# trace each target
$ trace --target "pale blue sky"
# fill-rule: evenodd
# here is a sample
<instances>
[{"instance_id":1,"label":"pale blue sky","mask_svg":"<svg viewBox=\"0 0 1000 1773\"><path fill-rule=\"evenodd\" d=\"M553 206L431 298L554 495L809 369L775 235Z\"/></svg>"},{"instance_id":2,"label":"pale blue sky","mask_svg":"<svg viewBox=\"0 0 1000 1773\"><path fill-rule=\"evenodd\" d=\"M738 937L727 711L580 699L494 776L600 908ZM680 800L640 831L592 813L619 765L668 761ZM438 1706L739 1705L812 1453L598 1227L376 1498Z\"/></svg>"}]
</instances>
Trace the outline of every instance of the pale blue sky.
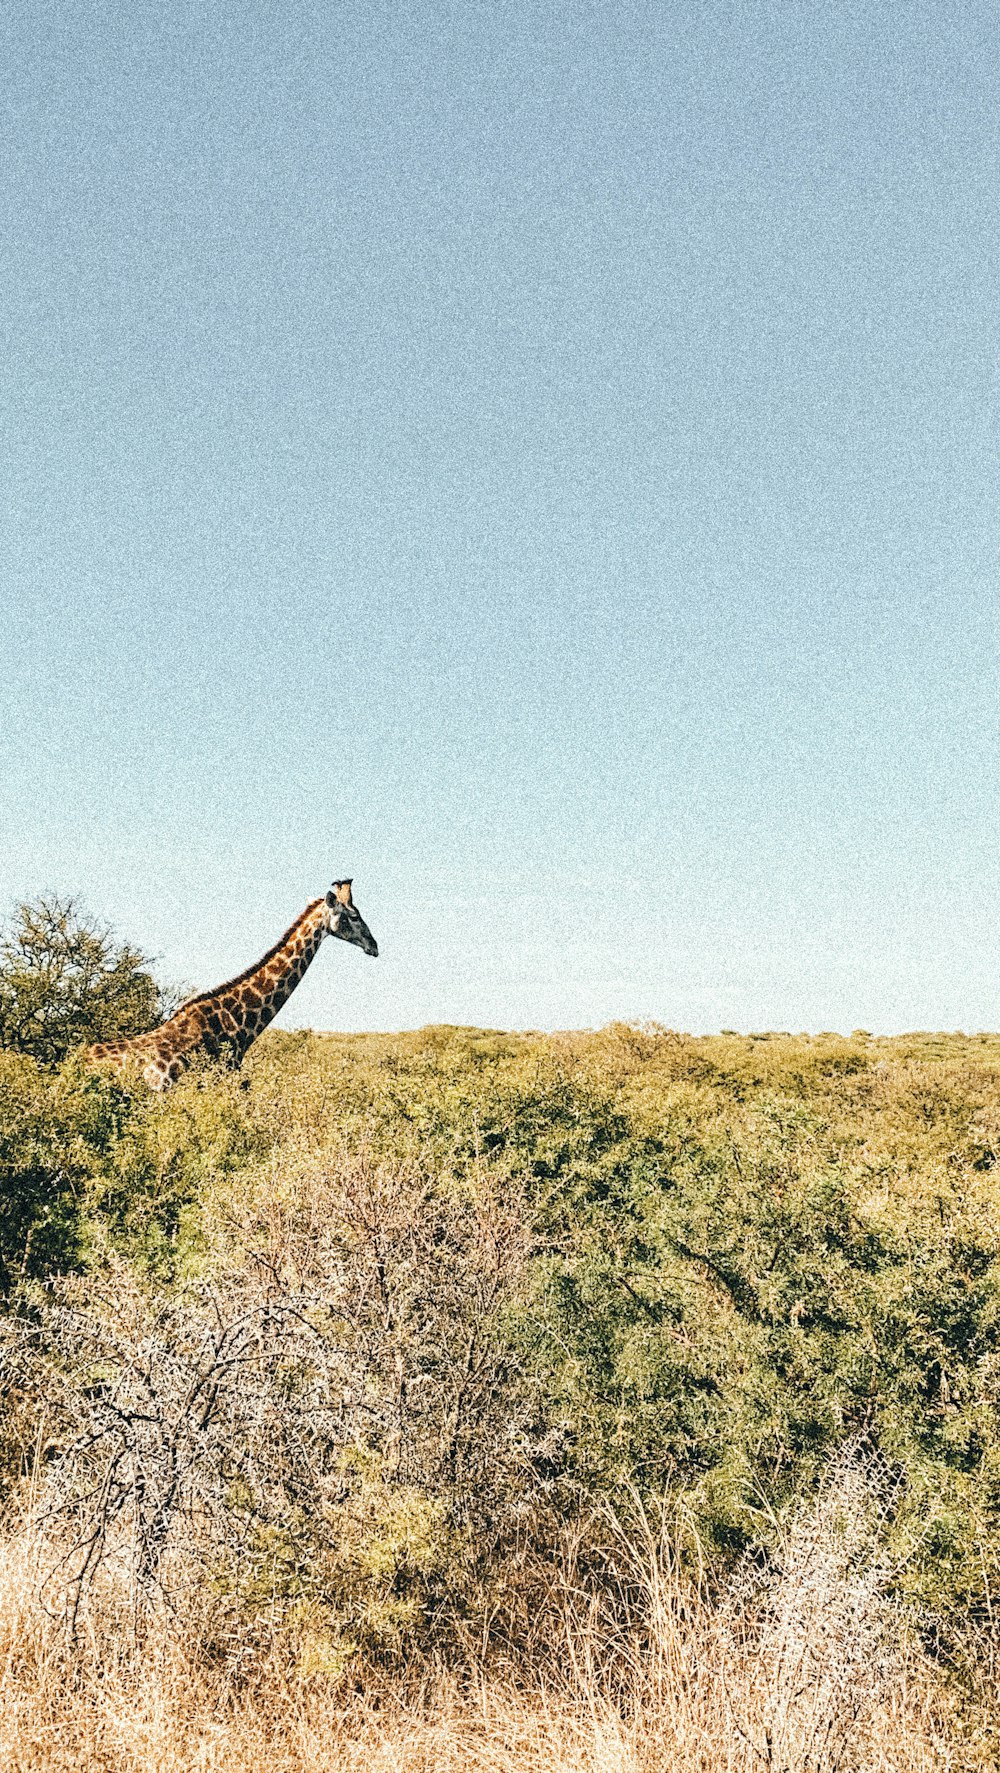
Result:
<instances>
[{"instance_id":1,"label":"pale blue sky","mask_svg":"<svg viewBox=\"0 0 1000 1773\"><path fill-rule=\"evenodd\" d=\"M489 4L13 0L2 12L3 713L0 734L0 899L67 890L162 958L164 972L205 988L250 961L332 876L350 872L383 958L326 949L283 1019L345 1029L448 1021L574 1027L635 1015L686 1028L1000 1027L997 670L1000 20L987 4Z\"/></svg>"}]
</instances>

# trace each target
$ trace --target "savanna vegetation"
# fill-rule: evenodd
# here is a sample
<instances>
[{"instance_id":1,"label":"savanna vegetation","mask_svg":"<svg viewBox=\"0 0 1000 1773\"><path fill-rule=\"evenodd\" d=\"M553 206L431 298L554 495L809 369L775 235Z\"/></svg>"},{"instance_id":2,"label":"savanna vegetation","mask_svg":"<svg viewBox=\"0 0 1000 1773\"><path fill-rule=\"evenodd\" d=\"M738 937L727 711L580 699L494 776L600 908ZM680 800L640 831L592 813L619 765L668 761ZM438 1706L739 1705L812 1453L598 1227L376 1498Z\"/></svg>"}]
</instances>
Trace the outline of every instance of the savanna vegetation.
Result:
<instances>
[{"instance_id":1,"label":"savanna vegetation","mask_svg":"<svg viewBox=\"0 0 1000 1773\"><path fill-rule=\"evenodd\" d=\"M155 1019L162 1003L144 957L87 925L100 950L82 987L71 965L41 985L12 937L0 959L0 1367L6 1404L0 1447L6 1539L0 1581L0 1749L11 1768L354 1768L987 1768L998 1759L993 1692L1000 1621L1000 1036L685 1036L648 1026L549 1037L441 1027L385 1037L268 1033L237 1075L206 1065L162 1098L85 1068L79 1041ZM73 908L57 907L68 943L81 926Z\"/></svg>"}]
</instances>

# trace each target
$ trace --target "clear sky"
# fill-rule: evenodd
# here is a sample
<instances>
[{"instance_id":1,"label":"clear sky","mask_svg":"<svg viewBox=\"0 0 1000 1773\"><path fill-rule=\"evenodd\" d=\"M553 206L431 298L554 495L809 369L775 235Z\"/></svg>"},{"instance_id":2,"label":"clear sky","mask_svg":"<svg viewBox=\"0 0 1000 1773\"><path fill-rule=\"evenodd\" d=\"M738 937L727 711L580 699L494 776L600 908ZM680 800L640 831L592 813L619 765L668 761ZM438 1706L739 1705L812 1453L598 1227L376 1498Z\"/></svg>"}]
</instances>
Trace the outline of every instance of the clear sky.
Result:
<instances>
[{"instance_id":1,"label":"clear sky","mask_svg":"<svg viewBox=\"0 0 1000 1773\"><path fill-rule=\"evenodd\" d=\"M551 1028L647 1016L684 1029L1000 1027L997 697L1000 29L995 6L969 1L783 4L372 0L10 0L0 14L2 304L0 904L47 889L73 893L199 989L248 964L332 877L348 873L383 954L325 949L282 1020L354 1029L455 1022Z\"/></svg>"}]
</instances>

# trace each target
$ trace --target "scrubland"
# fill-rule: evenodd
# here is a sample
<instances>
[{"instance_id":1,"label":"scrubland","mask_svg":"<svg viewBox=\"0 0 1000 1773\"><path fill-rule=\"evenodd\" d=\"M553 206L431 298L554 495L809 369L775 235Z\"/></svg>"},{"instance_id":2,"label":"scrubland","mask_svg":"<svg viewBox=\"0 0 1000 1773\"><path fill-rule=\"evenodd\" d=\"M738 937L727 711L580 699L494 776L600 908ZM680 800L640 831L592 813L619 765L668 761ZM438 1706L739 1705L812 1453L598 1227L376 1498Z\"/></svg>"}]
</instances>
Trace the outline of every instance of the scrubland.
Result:
<instances>
[{"instance_id":1,"label":"scrubland","mask_svg":"<svg viewBox=\"0 0 1000 1773\"><path fill-rule=\"evenodd\" d=\"M0 1366L6 1406L0 1433L0 1758L11 1768L291 1770L484 1768L545 1770L991 1768L1000 1756L995 1686L1000 1562L1000 1037L687 1036L619 1025L595 1034L543 1036L441 1028L394 1036L266 1035L239 1076L206 1066L162 1099L86 1070L77 1056L52 1065L0 1051Z\"/></svg>"}]
</instances>

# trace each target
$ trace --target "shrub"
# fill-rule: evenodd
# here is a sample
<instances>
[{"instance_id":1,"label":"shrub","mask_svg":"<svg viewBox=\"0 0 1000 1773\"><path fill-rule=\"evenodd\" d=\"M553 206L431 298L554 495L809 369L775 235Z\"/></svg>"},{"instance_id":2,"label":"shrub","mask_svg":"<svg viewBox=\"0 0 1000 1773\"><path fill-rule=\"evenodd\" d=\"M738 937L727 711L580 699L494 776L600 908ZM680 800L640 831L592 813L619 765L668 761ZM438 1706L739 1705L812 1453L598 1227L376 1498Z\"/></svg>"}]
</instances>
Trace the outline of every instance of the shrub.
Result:
<instances>
[{"instance_id":1,"label":"shrub","mask_svg":"<svg viewBox=\"0 0 1000 1773\"><path fill-rule=\"evenodd\" d=\"M186 1544L205 1582L219 1583L241 1618L272 1604L309 1613L314 1644L365 1642L385 1655L462 1630L496 1642L524 1642L544 1608L532 1586L560 1529L638 1491L650 1505L665 1493L694 1525L714 1584L816 1486L830 1454L857 1430L872 1433L902 1480L893 1533L922 1532L905 1577L949 1656L961 1625L991 1633L1000 1560L1000 1247L996 1113L1000 1044L943 1037L697 1039L619 1026L595 1035L541 1037L442 1028L390 1036L267 1035L250 1054L243 1082L206 1065L161 1099L86 1075L73 1059L49 1070L10 1053L0 1065L0 1237L10 1276L25 1278L12 1335L25 1357L10 1461L26 1460L47 1415L43 1389L58 1373L66 1435L46 1469L69 1485L63 1501L107 1493L106 1474L145 1471L147 1433L165 1448L217 1336L247 1321L251 1340L213 1386L212 1424L194 1425L178 1455L192 1503L169 1507L168 1555ZM159 1478L148 1472L139 1485L156 1518ZM140 1507L132 1476L122 1492L121 1521ZM138 1387L155 1381L164 1402L140 1408ZM111 1406L126 1405L138 1426L129 1440ZM84 1277L63 1287L52 1276L74 1266Z\"/></svg>"},{"instance_id":2,"label":"shrub","mask_svg":"<svg viewBox=\"0 0 1000 1773\"><path fill-rule=\"evenodd\" d=\"M149 969L148 957L84 914L73 900L49 896L20 905L0 940L0 1047L32 1056L42 1064L53 1064L82 1043L130 1035L153 1027L171 1007Z\"/></svg>"},{"instance_id":3,"label":"shrub","mask_svg":"<svg viewBox=\"0 0 1000 1773\"><path fill-rule=\"evenodd\" d=\"M34 1397L52 1446L42 1492L49 1535L64 1545L51 1590L62 1594L72 1617L105 1559L127 1560L135 1592L152 1606L193 1575L232 1596L246 1617L305 1608L331 1644L390 1653L419 1638L443 1608L457 1617L488 1576L492 1551L512 1529L511 1509L526 1500L532 1477L525 1447L532 1400L519 1398L497 1308L522 1263L523 1238L517 1216L498 1200L449 1197L416 1172L347 1158L319 1175L304 1176L282 1203L235 1194L218 1222L219 1256L211 1275L173 1288L139 1283L119 1262L103 1281L63 1283L0 1329L0 1357L8 1393Z\"/></svg>"}]
</instances>

